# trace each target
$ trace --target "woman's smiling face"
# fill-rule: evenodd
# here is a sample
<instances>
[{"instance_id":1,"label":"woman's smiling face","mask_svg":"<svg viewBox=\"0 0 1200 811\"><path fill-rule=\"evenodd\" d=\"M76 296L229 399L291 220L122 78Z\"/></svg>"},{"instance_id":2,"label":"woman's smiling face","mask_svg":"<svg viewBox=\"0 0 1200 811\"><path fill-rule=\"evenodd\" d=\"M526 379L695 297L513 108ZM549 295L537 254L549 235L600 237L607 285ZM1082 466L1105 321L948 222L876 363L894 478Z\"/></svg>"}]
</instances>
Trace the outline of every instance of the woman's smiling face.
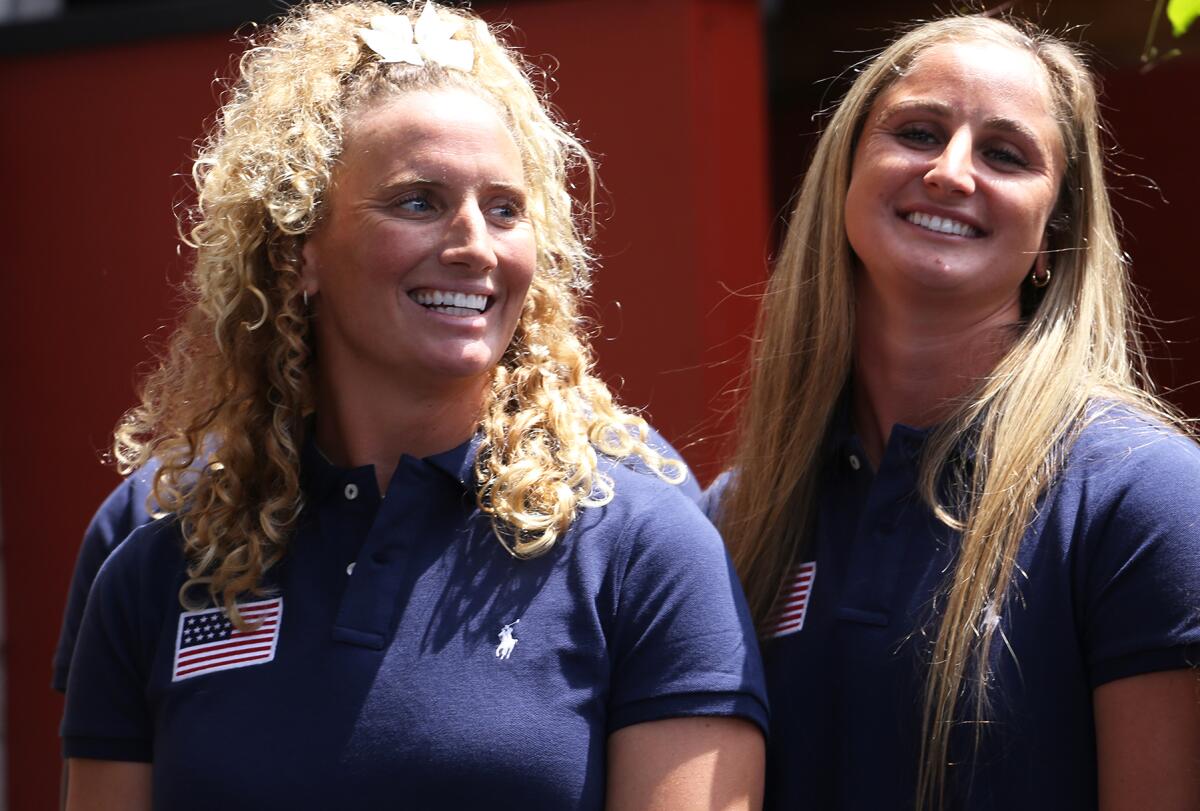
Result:
<instances>
[{"instance_id":1,"label":"woman's smiling face","mask_svg":"<svg viewBox=\"0 0 1200 811\"><path fill-rule=\"evenodd\" d=\"M1058 196L1064 163L1060 130L1053 116L1047 73L1031 53L998 43L973 40L935 45L922 53L908 71L880 94L867 114L856 150L845 206L845 230L866 281L889 299L945 297L948 304L995 310L1018 306L1020 284L1046 246L1046 227Z\"/></svg>"},{"instance_id":2,"label":"woman's smiling face","mask_svg":"<svg viewBox=\"0 0 1200 811\"><path fill-rule=\"evenodd\" d=\"M498 363L514 333L536 265L535 236L525 210L524 172L519 148L495 109L480 97L464 90L412 91L369 108L352 119L327 198L328 216L307 240L303 252L303 282L316 299L318 359L324 373L337 364L336 379L344 375L387 376L410 384L434 384L484 376Z\"/></svg>"}]
</instances>

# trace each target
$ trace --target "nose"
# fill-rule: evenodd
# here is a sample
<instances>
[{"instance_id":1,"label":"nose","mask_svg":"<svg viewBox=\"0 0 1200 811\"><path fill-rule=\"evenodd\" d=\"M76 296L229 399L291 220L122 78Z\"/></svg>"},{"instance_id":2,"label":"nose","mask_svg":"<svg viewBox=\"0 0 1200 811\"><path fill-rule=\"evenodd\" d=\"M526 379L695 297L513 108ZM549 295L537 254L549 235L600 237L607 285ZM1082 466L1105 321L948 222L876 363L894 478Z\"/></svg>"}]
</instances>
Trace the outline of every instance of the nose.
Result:
<instances>
[{"instance_id":1,"label":"nose","mask_svg":"<svg viewBox=\"0 0 1200 811\"><path fill-rule=\"evenodd\" d=\"M951 136L940 153L936 155L933 166L929 169L924 178L926 185L947 194L969 195L975 191L975 182L973 160L973 140L970 132L963 127Z\"/></svg>"},{"instance_id":2,"label":"nose","mask_svg":"<svg viewBox=\"0 0 1200 811\"><path fill-rule=\"evenodd\" d=\"M476 200L465 200L457 209L447 223L441 255L441 260L445 265L456 266L478 273L486 273L495 268L498 263L491 235L483 212Z\"/></svg>"}]
</instances>

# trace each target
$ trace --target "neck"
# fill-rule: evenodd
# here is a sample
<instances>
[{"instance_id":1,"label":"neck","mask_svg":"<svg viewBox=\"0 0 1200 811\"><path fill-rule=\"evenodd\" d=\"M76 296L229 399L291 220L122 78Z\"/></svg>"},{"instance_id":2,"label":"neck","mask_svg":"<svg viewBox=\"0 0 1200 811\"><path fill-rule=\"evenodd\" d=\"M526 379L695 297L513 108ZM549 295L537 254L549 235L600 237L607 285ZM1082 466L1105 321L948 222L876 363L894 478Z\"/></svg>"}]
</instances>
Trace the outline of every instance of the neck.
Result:
<instances>
[{"instance_id":1,"label":"neck","mask_svg":"<svg viewBox=\"0 0 1200 811\"><path fill-rule=\"evenodd\" d=\"M878 466L893 426L898 423L927 428L947 417L959 403L993 368L1010 346L1019 316L1019 299L1015 296L1001 306L971 308L960 301L937 301L935 297L922 296L913 301L897 301L895 296L882 296L860 275L856 293L856 333L853 420L873 465Z\"/></svg>"},{"instance_id":2,"label":"neck","mask_svg":"<svg viewBox=\"0 0 1200 811\"><path fill-rule=\"evenodd\" d=\"M402 454L424 457L452 449L471 437L478 425L487 379L483 378L439 382L435 385L419 386L406 381L400 385L384 374L367 378L330 374L319 378L317 389L316 442L323 452L334 464L349 467L373 464L379 489L384 494Z\"/></svg>"}]
</instances>

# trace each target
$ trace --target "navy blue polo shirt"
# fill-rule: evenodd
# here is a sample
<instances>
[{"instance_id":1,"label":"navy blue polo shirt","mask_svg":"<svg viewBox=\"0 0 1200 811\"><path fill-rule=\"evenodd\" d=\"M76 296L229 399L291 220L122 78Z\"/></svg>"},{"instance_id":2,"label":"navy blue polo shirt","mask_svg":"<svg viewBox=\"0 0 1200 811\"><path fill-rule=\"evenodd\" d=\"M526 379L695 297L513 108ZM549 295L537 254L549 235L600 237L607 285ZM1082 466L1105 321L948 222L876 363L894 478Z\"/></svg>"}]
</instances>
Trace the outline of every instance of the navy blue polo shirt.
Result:
<instances>
[{"instance_id":1,"label":"navy blue polo shirt","mask_svg":"<svg viewBox=\"0 0 1200 811\"><path fill-rule=\"evenodd\" d=\"M134 530L152 520L146 508L152 489L154 475L160 463L154 459L122 480L101 505L92 519L84 535L77 557L59 637L53 661L52 687L59 692L66 691L71 658L87 598L94 579L102 564L117 546ZM650 425L647 442L666 457L682 461L682 456ZM701 492L694 476L688 469L686 477L677 488L692 501L700 501ZM637 460L630 460L627 464L640 465Z\"/></svg>"},{"instance_id":2,"label":"navy blue polo shirt","mask_svg":"<svg viewBox=\"0 0 1200 811\"><path fill-rule=\"evenodd\" d=\"M154 475L159 465L156 459L124 478L103 502L89 523L78 552L53 663L52 687L59 692L66 692L71 657L91 586L102 564L123 540L135 529L151 521L146 505L152 491Z\"/></svg>"},{"instance_id":3,"label":"navy blue polo shirt","mask_svg":"<svg viewBox=\"0 0 1200 811\"><path fill-rule=\"evenodd\" d=\"M550 554L520 561L506 553L473 503L472 442L428 459L402 458L382 500L371 467L341 469L328 464L310 442L304 451L303 472L307 504L286 557L268 576L273 592L244 602L245 611L261 623L252 633L236 634L216 611L183 611L177 593L185 578L179 527L170 517L142 527L115 550L95 579L71 665L63 731L65 756L153 762L155 807L182 811L216 807L603 808L607 735L638 722L688 715L736 716L766 726L765 698L757 650L742 597L719 538L692 501L652 475L611 463L616 497L604 507L584 508Z\"/></svg>"},{"instance_id":4,"label":"navy blue polo shirt","mask_svg":"<svg viewBox=\"0 0 1200 811\"><path fill-rule=\"evenodd\" d=\"M1019 572L991 654L995 672L991 717L976 753L973 725L962 725L951 739L948 807L979 809L1093 809L1098 801L1092 690L1109 681L1146 672L1193 666L1200 660L1200 452L1194 442L1124 410L1111 410L1085 428L1070 450L1065 470L1046 496L1018 554ZM912 808L918 769L923 691L936 626L932 603L950 568L958 536L940 523L917 495L917 471L926 432L895 426L878 469L873 472L857 436L836 431L823 467L813 554L796 565L762 647L772 711L766 806L772 809L853 809ZM719 486L709 492L710 506L719 499Z\"/></svg>"}]
</instances>

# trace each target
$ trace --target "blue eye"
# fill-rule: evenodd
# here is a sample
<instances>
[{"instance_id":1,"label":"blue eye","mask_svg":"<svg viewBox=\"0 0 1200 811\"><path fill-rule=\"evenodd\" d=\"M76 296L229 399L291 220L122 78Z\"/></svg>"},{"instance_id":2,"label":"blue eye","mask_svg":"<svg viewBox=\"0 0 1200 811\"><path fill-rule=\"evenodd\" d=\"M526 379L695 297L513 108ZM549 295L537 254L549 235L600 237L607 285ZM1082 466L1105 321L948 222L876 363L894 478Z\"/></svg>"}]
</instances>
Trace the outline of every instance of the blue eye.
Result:
<instances>
[{"instance_id":1,"label":"blue eye","mask_svg":"<svg viewBox=\"0 0 1200 811\"><path fill-rule=\"evenodd\" d=\"M517 202L512 200L506 200L488 208L489 212L494 216L505 221L514 221L522 218L525 212L524 207Z\"/></svg>"},{"instance_id":2,"label":"blue eye","mask_svg":"<svg viewBox=\"0 0 1200 811\"><path fill-rule=\"evenodd\" d=\"M895 132L896 137L904 141L917 145L932 145L938 142L937 136L932 132L926 129L917 127L906 127Z\"/></svg>"},{"instance_id":3,"label":"blue eye","mask_svg":"<svg viewBox=\"0 0 1200 811\"><path fill-rule=\"evenodd\" d=\"M1018 153L1010 149L1002 147L989 147L984 152L985 156L997 162L1017 167L1023 167L1027 165L1027 161Z\"/></svg>"},{"instance_id":4,"label":"blue eye","mask_svg":"<svg viewBox=\"0 0 1200 811\"><path fill-rule=\"evenodd\" d=\"M397 199L393 204L395 207L411 213L426 213L433 210L433 206L427 194L423 192L414 192L403 196Z\"/></svg>"}]
</instances>

